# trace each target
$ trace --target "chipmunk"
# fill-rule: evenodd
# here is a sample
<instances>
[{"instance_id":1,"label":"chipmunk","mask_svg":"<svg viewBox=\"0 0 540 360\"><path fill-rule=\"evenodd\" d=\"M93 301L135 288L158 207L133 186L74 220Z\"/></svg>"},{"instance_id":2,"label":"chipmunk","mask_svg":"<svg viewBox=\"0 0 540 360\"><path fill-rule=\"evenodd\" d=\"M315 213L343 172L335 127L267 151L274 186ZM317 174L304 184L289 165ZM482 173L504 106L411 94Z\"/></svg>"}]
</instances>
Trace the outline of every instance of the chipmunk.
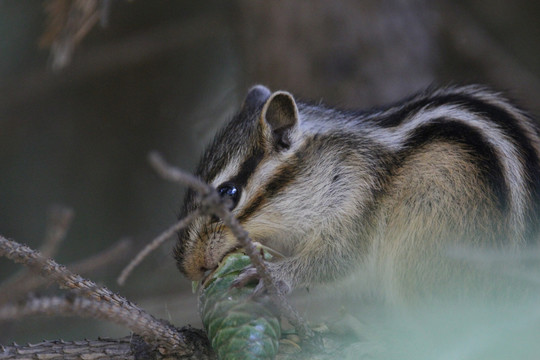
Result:
<instances>
[{"instance_id":1,"label":"chipmunk","mask_svg":"<svg viewBox=\"0 0 540 360\"><path fill-rule=\"evenodd\" d=\"M419 289L441 286L455 275L470 277L466 264L445 255L448 248L461 245L472 248L520 248L535 240L540 225L540 147L539 130L528 115L499 94L481 86L451 87L424 91L392 106L364 111L338 110L318 104L299 102L287 91L272 92L259 84L250 90L239 112L216 136L202 157L195 174L216 188L223 197L230 199L231 209L252 239L284 256L266 264L285 292L296 288L337 281L357 272L371 278L368 282L390 297L415 295ZM207 216L198 219L188 228L181 232L175 255L179 269L192 280L200 280L206 272L215 268L225 255L239 247L238 242L218 218ZM186 196L183 213L187 214L199 206L193 192L189 191ZM253 277L255 270L248 268L240 276L240 282Z\"/></svg>"}]
</instances>

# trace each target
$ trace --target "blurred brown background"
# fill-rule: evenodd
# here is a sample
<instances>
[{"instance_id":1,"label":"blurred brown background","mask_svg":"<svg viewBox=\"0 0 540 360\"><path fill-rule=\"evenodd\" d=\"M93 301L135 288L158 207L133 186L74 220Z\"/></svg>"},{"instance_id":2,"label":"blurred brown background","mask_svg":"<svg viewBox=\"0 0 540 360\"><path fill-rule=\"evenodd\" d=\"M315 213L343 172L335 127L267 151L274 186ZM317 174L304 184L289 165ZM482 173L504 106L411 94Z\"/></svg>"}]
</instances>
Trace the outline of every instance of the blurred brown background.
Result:
<instances>
[{"instance_id":1,"label":"blurred brown background","mask_svg":"<svg viewBox=\"0 0 540 360\"><path fill-rule=\"evenodd\" d=\"M432 84L481 82L506 91L525 107L540 115L540 46L540 2L524 0L463 1L393 0L307 0L267 2L243 0L205 2L162 0L110 1L107 27L95 26L76 48L70 63L62 70L52 71L50 52L37 46L46 26L42 1L2 0L0 6L0 234L37 248L44 237L47 210L52 203L71 205L75 212L74 224L55 259L66 264L98 252L125 235L134 239L132 254L176 219L184 189L160 180L148 167L145 155L153 149L163 152L168 160L187 170L193 168L203 147L221 123L232 115L249 86L258 83L292 92L300 97L346 107L369 107L393 101ZM127 259L94 274L89 277L127 296L157 316L173 321L177 325L198 324L195 299L189 284L175 269L170 242L135 271L125 288L119 289L113 281ZM125 335L127 330L84 319L36 319L0 324L0 343L34 341L47 338L75 339ZM0 259L0 282L19 268L4 259Z\"/></svg>"}]
</instances>

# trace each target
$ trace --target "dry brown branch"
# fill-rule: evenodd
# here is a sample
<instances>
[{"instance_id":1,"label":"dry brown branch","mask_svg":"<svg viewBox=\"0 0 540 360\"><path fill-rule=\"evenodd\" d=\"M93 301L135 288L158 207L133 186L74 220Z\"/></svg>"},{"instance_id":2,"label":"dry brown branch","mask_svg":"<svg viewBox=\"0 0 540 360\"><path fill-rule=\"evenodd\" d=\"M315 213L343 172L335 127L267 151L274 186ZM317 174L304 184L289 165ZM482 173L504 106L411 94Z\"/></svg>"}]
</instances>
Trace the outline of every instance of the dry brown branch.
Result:
<instances>
[{"instance_id":1,"label":"dry brown branch","mask_svg":"<svg viewBox=\"0 0 540 360\"><path fill-rule=\"evenodd\" d=\"M163 330L172 326L161 323L157 326L153 323L156 321L153 317L142 310L138 312L133 311L133 309L119 306L99 300L80 296L74 293L61 297L32 298L22 303L12 304L6 305L0 308L0 321L19 319L26 316L45 315L67 316L72 315L105 320L127 327L137 334L149 344L160 344L163 339L170 336L169 332ZM179 353L188 355L194 351L185 345L181 346L172 344L175 354ZM181 330L173 328L183 343L187 343Z\"/></svg>"},{"instance_id":2,"label":"dry brown branch","mask_svg":"<svg viewBox=\"0 0 540 360\"><path fill-rule=\"evenodd\" d=\"M225 27L223 22L220 18L213 16L199 16L186 21L161 25L143 32L137 33L125 38L87 49L81 49L70 66L62 70L62 74L54 73L42 68L27 71L22 76L4 80L0 87L0 110L7 109L29 103L59 89L67 87L72 87L74 83L86 80L96 75L111 72L131 66L145 63L165 54L183 47L188 47L198 43L223 36Z\"/></svg>"},{"instance_id":3,"label":"dry brown branch","mask_svg":"<svg viewBox=\"0 0 540 360\"><path fill-rule=\"evenodd\" d=\"M0 345L0 360L6 360L24 359L31 360L55 359L72 360L85 360L89 359L96 360L134 360L137 358L134 350L133 341L133 337L126 337L119 339L113 339L101 338L97 340L71 341L65 341L61 340L53 341L44 341L40 343L24 345Z\"/></svg>"},{"instance_id":4,"label":"dry brown branch","mask_svg":"<svg viewBox=\"0 0 540 360\"><path fill-rule=\"evenodd\" d=\"M159 349L162 353L175 354L181 353L190 356L202 351L205 358L213 356L207 346L190 342L181 331L169 324L158 320L126 299L104 287L100 287L91 281L83 278L52 260L44 257L38 252L18 243L0 236L0 255L22 264L29 268L58 283L61 287L74 290L73 294L63 297L31 298L21 303L4 305L0 310L0 320L11 320L30 315L76 315L108 320L127 327L140 336L147 343ZM314 339L311 330L288 303L286 298L278 290L266 268L259 252L249 237L229 210L215 189L193 176L166 164L159 154L153 152L150 156L150 162L163 177L191 186L202 195L200 213L205 214L214 214L220 217L238 239L256 267L274 303L281 312L297 329L300 336L306 339ZM195 213L180 221L159 236L139 254L138 258L128 269L132 268L150 251L190 222L199 214Z\"/></svg>"},{"instance_id":5,"label":"dry brown branch","mask_svg":"<svg viewBox=\"0 0 540 360\"><path fill-rule=\"evenodd\" d=\"M59 35L63 28L68 16L71 3L71 0L48 0L44 2L43 6L46 17L46 27L39 41L39 45L42 47L50 47L55 40Z\"/></svg>"},{"instance_id":6,"label":"dry brown branch","mask_svg":"<svg viewBox=\"0 0 540 360\"><path fill-rule=\"evenodd\" d=\"M51 65L53 69L58 70L66 66L70 63L72 55L76 45L84 38L101 17L101 10L98 0L48 0L45 4L45 11L47 15L47 27L40 41L40 45L44 47L50 47L51 51Z\"/></svg>"},{"instance_id":7,"label":"dry brown branch","mask_svg":"<svg viewBox=\"0 0 540 360\"><path fill-rule=\"evenodd\" d=\"M48 214L47 227L44 242L40 249L41 254L45 257L53 257L58 249L58 247L65 237L73 219L74 213L72 209L61 205L55 205L50 208Z\"/></svg>"},{"instance_id":8,"label":"dry brown branch","mask_svg":"<svg viewBox=\"0 0 540 360\"><path fill-rule=\"evenodd\" d=\"M67 207L59 205L55 205L50 208L48 212L47 225L44 241L40 249L41 254L45 257L53 257L57 250L60 243L64 240L73 218L73 210ZM33 277L26 267L11 276L0 284L0 304L8 297L12 299L19 294L24 294L36 288L35 286L37 278ZM23 289L17 290L22 285Z\"/></svg>"},{"instance_id":9,"label":"dry brown branch","mask_svg":"<svg viewBox=\"0 0 540 360\"><path fill-rule=\"evenodd\" d=\"M72 294L62 297L30 298L23 302L5 305L0 308L0 320L12 320L31 315L77 315L111 321L129 328L151 346L158 349L162 354L183 355L187 354L187 358L212 358L213 355L204 336L198 337L196 343L185 334L171 325L159 320L119 295L86 279L51 260L44 257L38 252L18 243L0 236L0 255L22 264L65 288L75 290ZM243 230L215 189L199 180L195 177L169 165L156 153L151 153L150 162L162 176L192 187L202 195L200 212L219 216L243 245L246 252L252 259L272 299L279 310L296 327L299 334L306 339L313 339L313 334L307 325L289 304L284 296L279 292L265 266L260 254L249 237L247 232ZM139 256L132 268L150 251L190 222L199 214L195 213L180 221L156 238ZM36 350L30 347L24 349L15 346L9 351L22 352ZM41 354L33 358L44 358ZM99 358L93 354L91 358ZM4 350L2 356L8 353ZM58 230L55 234L62 234ZM89 348L85 342L84 347ZM188 336L193 336L189 331Z\"/></svg>"},{"instance_id":10,"label":"dry brown branch","mask_svg":"<svg viewBox=\"0 0 540 360\"><path fill-rule=\"evenodd\" d=\"M6 304L0 308L0 321L15 320L27 316L44 315L69 316L74 315L106 320L128 327L138 334L147 332L141 324L145 324L147 320L144 313L141 313L141 318L133 318L134 312L128 309L96 299L79 296L75 293L70 293L65 296L43 297L34 297L21 302ZM152 334L146 334L147 337Z\"/></svg>"},{"instance_id":11,"label":"dry brown branch","mask_svg":"<svg viewBox=\"0 0 540 360\"><path fill-rule=\"evenodd\" d=\"M86 274L101 269L107 265L127 256L127 251L132 247L132 243L131 239L121 239L108 248L99 253L87 258L69 265L67 267L77 274Z\"/></svg>"},{"instance_id":12,"label":"dry brown branch","mask_svg":"<svg viewBox=\"0 0 540 360\"><path fill-rule=\"evenodd\" d=\"M69 265L66 267L79 274L87 274L115 261L122 257L126 256L126 252L131 246L131 240L125 239L117 242L107 249L95 255L81 261ZM35 276L30 272L25 269L26 274L23 278L13 279L13 281L6 282L0 286L0 304L17 299L51 282L51 280L45 277Z\"/></svg>"},{"instance_id":13,"label":"dry brown branch","mask_svg":"<svg viewBox=\"0 0 540 360\"><path fill-rule=\"evenodd\" d=\"M104 27L108 26L109 22L112 4L112 0L101 0L102 5L101 8L100 24L103 28Z\"/></svg>"},{"instance_id":14,"label":"dry brown branch","mask_svg":"<svg viewBox=\"0 0 540 360\"><path fill-rule=\"evenodd\" d=\"M91 281L73 273L53 260L44 258L36 251L16 242L8 240L0 235L0 254L16 262L21 263L58 283L61 287L76 290L78 294L98 302L100 306L121 313L123 317L135 319L134 323L125 324L132 330L140 335L150 344L157 344L168 352L179 351L193 351L186 343L184 336L171 326L158 320L126 299L104 287L100 287Z\"/></svg>"},{"instance_id":15,"label":"dry brown branch","mask_svg":"<svg viewBox=\"0 0 540 360\"><path fill-rule=\"evenodd\" d=\"M187 226L200 214L197 211L180 220L167 229L145 246L145 248L139 252L136 256L122 271L120 275L117 280L119 285L123 285L131 273L135 268L137 266L153 251L159 247L167 240L176 234L178 231Z\"/></svg>"},{"instance_id":16,"label":"dry brown branch","mask_svg":"<svg viewBox=\"0 0 540 360\"><path fill-rule=\"evenodd\" d=\"M314 334L307 324L290 304L286 298L279 290L272 276L268 270L260 253L254 243L250 238L248 233L242 227L223 201L219 194L214 188L198 179L194 176L166 163L159 153L152 151L149 155L149 162L160 175L164 178L171 181L186 185L199 192L201 196L201 212L207 214L212 214L217 216L223 221L240 243L256 269L260 277L274 304L283 316L293 325L300 336L306 340L314 340Z\"/></svg>"},{"instance_id":17,"label":"dry brown branch","mask_svg":"<svg viewBox=\"0 0 540 360\"><path fill-rule=\"evenodd\" d=\"M131 335L120 339L100 338L96 340L70 341L57 340L53 341L44 341L40 343L24 345L12 344L14 345L0 345L0 360L54 360L58 359L67 360L124 360L147 359L181 359L188 360L215 359L215 356L200 351L192 354L186 353L177 353L172 356L163 354L151 348L137 335ZM186 327L180 330L190 335L190 342L200 349L208 348L207 341L202 331Z\"/></svg>"}]
</instances>

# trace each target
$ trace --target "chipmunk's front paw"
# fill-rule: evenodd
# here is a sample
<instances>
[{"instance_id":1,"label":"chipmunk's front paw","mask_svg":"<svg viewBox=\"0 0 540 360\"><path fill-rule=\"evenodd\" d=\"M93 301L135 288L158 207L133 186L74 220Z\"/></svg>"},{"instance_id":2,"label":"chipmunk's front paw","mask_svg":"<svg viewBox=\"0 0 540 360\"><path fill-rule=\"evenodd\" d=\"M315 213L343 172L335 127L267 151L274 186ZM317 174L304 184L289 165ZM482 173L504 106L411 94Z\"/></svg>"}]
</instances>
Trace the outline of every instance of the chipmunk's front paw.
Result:
<instances>
[{"instance_id":1,"label":"chipmunk's front paw","mask_svg":"<svg viewBox=\"0 0 540 360\"><path fill-rule=\"evenodd\" d=\"M266 289L265 282L257 270L253 265L249 265L242 270L235 281L234 280L230 287L243 287L251 283L258 282L253 292L253 297L259 297L263 295L268 293L272 293L273 289ZM291 290L289 285L284 281L275 279L272 275L271 266L267 266L267 269L269 269L269 278L275 286L278 293L283 294L288 294Z\"/></svg>"},{"instance_id":2,"label":"chipmunk's front paw","mask_svg":"<svg viewBox=\"0 0 540 360\"><path fill-rule=\"evenodd\" d=\"M256 269L253 265L249 265L243 269L237 277L236 280L233 281L231 285L233 287L240 288L252 283L258 282L260 286L261 280L261 278L258 273Z\"/></svg>"}]
</instances>

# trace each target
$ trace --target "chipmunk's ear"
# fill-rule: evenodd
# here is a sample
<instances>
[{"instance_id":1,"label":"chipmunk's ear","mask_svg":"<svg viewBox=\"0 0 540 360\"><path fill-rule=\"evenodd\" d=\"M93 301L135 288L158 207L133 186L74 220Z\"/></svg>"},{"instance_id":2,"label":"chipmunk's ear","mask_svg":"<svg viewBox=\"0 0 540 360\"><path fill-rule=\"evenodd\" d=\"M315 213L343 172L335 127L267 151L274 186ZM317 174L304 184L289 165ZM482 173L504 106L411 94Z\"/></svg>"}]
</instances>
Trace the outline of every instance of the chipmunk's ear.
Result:
<instances>
[{"instance_id":1,"label":"chipmunk's ear","mask_svg":"<svg viewBox=\"0 0 540 360\"><path fill-rule=\"evenodd\" d=\"M242 106L242 111L254 111L259 110L268 99L271 95L271 91L266 87L262 85L254 85L248 92Z\"/></svg>"},{"instance_id":2,"label":"chipmunk's ear","mask_svg":"<svg viewBox=\"0 0 540 360\"><path fill-rule=\"evenodd\" d=\"M295 101L293 97L290 93L283 91L277 91L270 96L263 107L260 120L263 121L271 134L271 140L274 146L274 148L278 150L287 149L291 146L291 135L298 123L298 109Z\"/></svg>"}]
</instances>

